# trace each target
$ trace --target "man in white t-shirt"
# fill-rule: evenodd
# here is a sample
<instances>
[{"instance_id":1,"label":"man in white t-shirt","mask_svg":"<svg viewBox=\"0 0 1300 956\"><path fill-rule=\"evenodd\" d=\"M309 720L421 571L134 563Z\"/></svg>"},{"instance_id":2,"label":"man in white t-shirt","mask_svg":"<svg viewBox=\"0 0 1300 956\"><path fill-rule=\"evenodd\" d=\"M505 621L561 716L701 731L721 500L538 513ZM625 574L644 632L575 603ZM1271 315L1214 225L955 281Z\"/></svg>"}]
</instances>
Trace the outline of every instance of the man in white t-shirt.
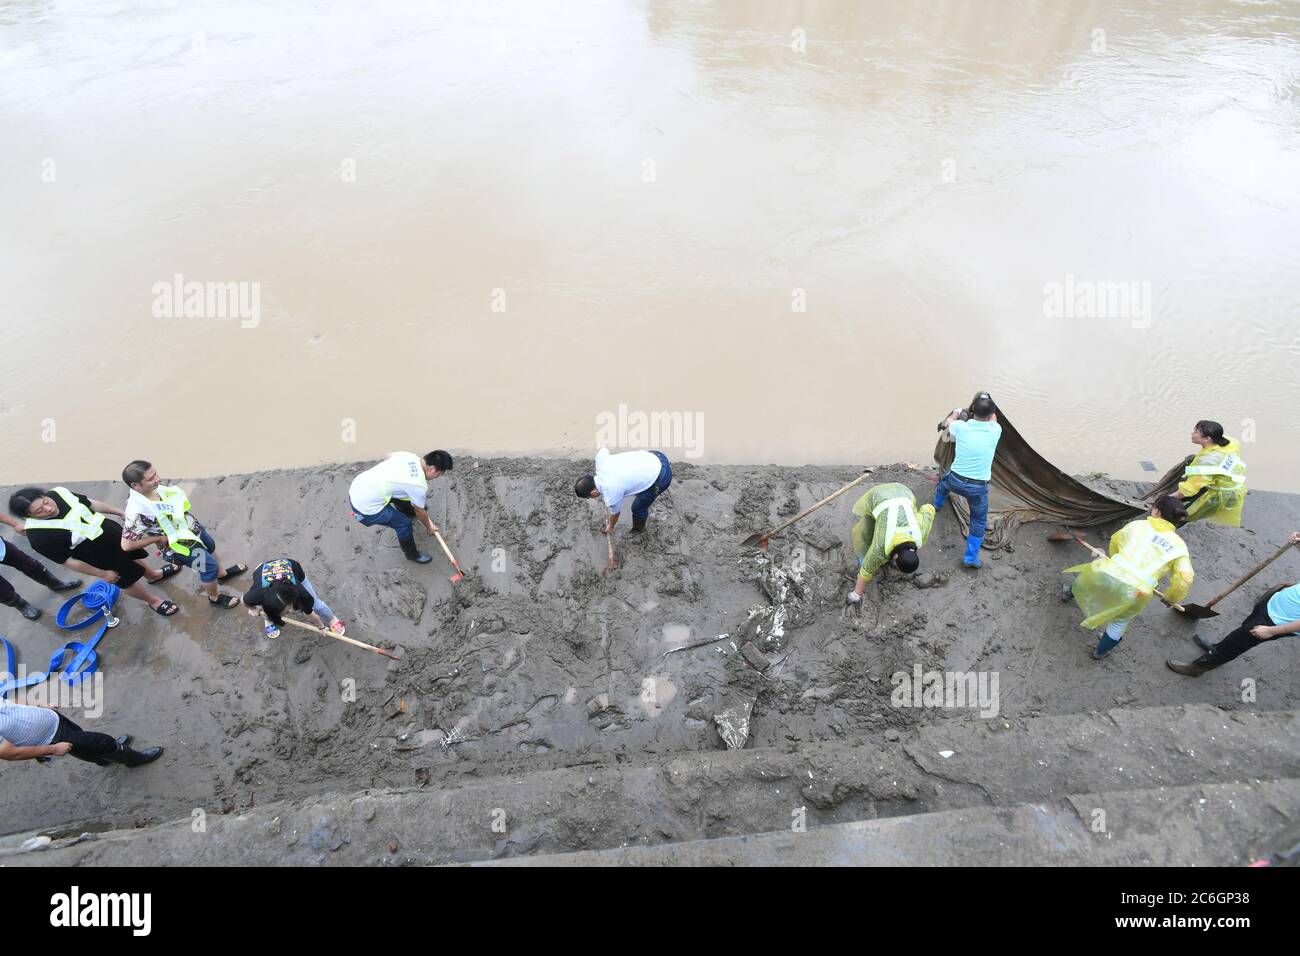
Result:
<instances>
[{"instance_id":1,"label":"man in white t-shirt","mask_svg":"<svg viewBox=\"0 0 1300 956\"><path fill-rule=\"evenodd\" d=\"M349 507L356 520L364 526L382 525L393 528L403 553L408 560L423 564L431 561L431 557L417 549L413 537L412 518L418 518L431 535L439 530L429 517L425 507L428 490L428 482L453 469L453 459L445 450L435 450L421 457L409 452L392 452L385 460L356 476L350 486L348 498Z\"/></svg>"},{"instance_id":2,"label":"man in white t-shirt","mask_svg":"<svg viewBox=\"0 0 1300 956\"><path fill-rule=\"evenodd\" d=\"M603 446L595 457L595 474L582 476L575 484L575 493L580 499L602 498L609 512L605 532L612 533L620 515L623 501L627 496L635 495L632 508L633 532L639 533L644 531L650 507L660 494L668 488L672 479L672 470L663 452L638 450L613 455Z\"/></svg>"}]
</instances>

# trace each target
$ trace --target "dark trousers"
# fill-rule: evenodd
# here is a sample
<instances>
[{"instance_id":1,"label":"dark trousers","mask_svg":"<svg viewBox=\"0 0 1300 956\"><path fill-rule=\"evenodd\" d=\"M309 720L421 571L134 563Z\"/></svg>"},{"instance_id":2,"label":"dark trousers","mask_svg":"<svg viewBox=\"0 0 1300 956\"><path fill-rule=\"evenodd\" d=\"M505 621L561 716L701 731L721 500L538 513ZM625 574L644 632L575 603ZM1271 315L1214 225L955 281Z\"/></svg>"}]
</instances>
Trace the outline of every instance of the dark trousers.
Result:
<instances>
[{"instance_id":1,"label":"dark trousers","mask_svg":"<svg viewBox=\"0 0 1300 956\"><path fill-rule=\"evenodd\" d=\"M660 473L653 484L634 498L631 510L634 522L643 522L647 519L650 508L659 495L671 485L672 473L670 465L665 455L658 451L651 452L661 461Z\"/></svg>"},{"instance_id":2,"label":"dark trousers","mask_svg":"<svg viewBox=\"0 0 1300 956\"><path fill-rule=\"evenodd\" d=\"M14 568L33 580L47 587L53 582L53 577L45 566L10 542L6 541L6 552L0 563ZM0 575L0 604L11 606L18 595L12 586L4 577Z\"/></svg>"},{"instance_id":3,"label":"dark trousers","mask_svg":"<svg viewBox=\"0 0 1300 956\"><path fill-rule=\"evenodd\" d=\"M72 744L70 754L80 760L98 763L119 750L116 739L104 733L84 731L78 725L59 713L59 726L51 743L68 742Z\"/></svg>"},{"instance_id":4,"label":"dark trousers","mask_svg":"<svg viewBox=\"0 0 1300 956\"><path fill-rule=\"evenodd\" d=\"M1256 604L1248 617L1221 641L1216 644L1214 653L1215 657L1225 663L1238 657L1262 643L1267 643L1254 637L1249 631L1256 626L1275 626L1278 622L1273 622L1267 612L1267 603L1276 591L1270 591Z\"/></svg>"},{"instance_id":5,"label":"dark trousers","mask_svg":"<svg viewBox=\"0 0 1300 956\"><path fill-rule=\"evenodd\" d=\"M939 481L933 503L936 512L941 511L949 495L956 494L966 499L969 505L970 519L969 536L982 539L986 531L989 502L989 486L987 481L976 481L968 479L950 470Z\"/></svg>"},{"instance_id":6,"label":"dark trousers","mask_svg":"<svg viewBox=\"0 0 1300 956\"><path fill-rule=\"evenodd\" d=\"M399 541L405 541L413 539L413 523L411 519L415 517L414 508L409 501L402 499L393 499L375 515L363 515L356 511L349 498L349 508L357 521L364 526L382 525L393 529Z\"/></svg>"}]
</instances>

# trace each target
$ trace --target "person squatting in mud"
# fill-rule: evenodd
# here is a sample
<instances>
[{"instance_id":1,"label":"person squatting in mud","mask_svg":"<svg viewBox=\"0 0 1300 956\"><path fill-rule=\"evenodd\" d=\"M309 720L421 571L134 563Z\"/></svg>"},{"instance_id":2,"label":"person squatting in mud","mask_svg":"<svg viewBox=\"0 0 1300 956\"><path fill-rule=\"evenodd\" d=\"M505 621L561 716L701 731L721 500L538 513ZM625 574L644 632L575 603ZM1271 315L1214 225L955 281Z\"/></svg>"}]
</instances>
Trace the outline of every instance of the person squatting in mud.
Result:
<instances>
[{"instance_id":1,"label":"person squatting in mud","mask_svg":"<svg viewBox=\"0 0 1300 956\"><path fill-rule=\"evenodd\" d=\"M222 571L215 540L194 515L187 495L180 487L162 484L154 466L149 461L134 460L123 468L122 479L130 491L124 510L124 526L121 543L123 549L156 547L158 553L170 567L188 566L199 574L204 593L212 606L228 609L237 607L238 597L220 592L219 585L247 571L247 565L237 563Z\"/></svg>"},{"instance_id":2,"label":"person squatting in mud","mask_svg":"<svg viewBox=\"0 0 1300 956\"><path fill-rule=\"evenodd\" d=\"M103 502L95 501L58 485L49 491L33 487L24 488L11 495L9 505L12 515L25 519L23 529L34 550L49 560L81 573L92 575L119 586L123 592L147 604L157 613L167 617L177 612L178 606L147 589L142 579L155 583L180 572L177 564L161 570L149 568L144 563L148 552L138 548L124 550L122 546L123 527L105 515L124 516L122 510Z\"/></svg>"},{"instance_id":3,"label":"person squatting in mud","mask_svg":"<svg viewBox=\"0 0 1300 956\"><path fill-rule=\"evenodd\" d=\"M1128 626L1143 610L1155 592L1161 578L1168 576L1171 584L1161 599L1167 604L1180 603L1190 591L1194 574L1187 547L1174 529L1187 516L1183 502L1174 496L1164 495L1157 499L1147 517L1137 519L1120 528L1110 539L1109 556L1065 569L1065 573L1078 573L1078 578L1062 585L1062 601L1074 599L1085 616L1080 626L1087 628L1106 627L1092 656L1100 660L1120 643Z\"/></svg>"},{"instance_id":4,"label":"person squatting in mud","mask_svg":"<svg viewBox=\"0 0 1300 956\"><path fill-rule=\"evenodd\" d=\"M1215 645L1196 633L1192 639L1206 652L1192 662L1166 661L1167 666L1175 672L1192 677L1198 677L1233 660L1263 643L1300 633L1300 584L1294 583L1269 589L1256 603L1251 612L1238 627ZM1294 532L1288 539L1293 546L1300 546L1300 532Z\"/></svg>"},{"instance_id":5,"label":"person squatting in mud","mask_svg":"<svg viewBox=\"0 0 1300 956\"><path fill-rule=\"evenodd\" d=\"M902 483L883 483L869 487L853 506L853 514L860 516L851 533L852 545L860 563L855 586L846 598L850 604L860 603L866 586L878 570L888 562L900 572L911 574L920 566L918 550L929 536L935 516L935 507L927 502L917 512L914 493Z\"/></svg>"},{"instance_id":6,"label":"person squatting in mud","mask_svg":"<svg viewBox=\"0 0 1300 956\"><path fill-rule=\"evenodd\" d=\"M56 592L74 589L82 583L80 579L62 580L49 571L45 566L12 543L0 539L0 563L20 571L29 578ZM6 579L0 574L0 604L17 609L26 620L37 621L43 613L23 599ZM8 525L18 534L25 535L26 531L22 523L0 512L0 522Z\"/></svg>"},{"instance_id":7,"label":"person squatting in mud","mask_svg":"<svg viewBox=\"0 0 1300 956\"><path fill-rule=\"evenodd\" d=\"M1213 421L1203 420L1196 423L1191 434L1191 441L1201 447L1199 452L1187 459L1183 481L1171 495L1184 500L1187 507L1186 523L1203 520L1231 527L1240 527L1246 493L1246 464L1240 454L1240 443L1235 439L1225 437L1222 425Z\"/></svg>"},{"instance_id":8,"label":"person squatting in mud","mask_svg":"<svg viewBox=\"0 0 1300 956\"><path fill-rule=\"evenodd\" d=\"M619 519L624 499L629 496L635 496L632 503L633 533L640 533L645 530L649 512L657 497L670 487L672 479L672 470L667 457L660 451L636 450L612 455L607 448L601 447L595 457L595 473L582 476L575 482L575 495L581 499L602 498L609 514L604 525L605 534L612 534Z\"/></svg>"},{"instance_id":9,"label":"person squatting in mud","mask_svg":"<svg viewBox=\"0 0 1300 956\"><path fill-rule=\"evenodd\" d=\"M444 450L435 450L421 457L409 452L393 452L383 461L357 475L349 487L348 506L355 520L365 527L380 525L392 528L406 559L419 564L429 563L432 559L428 554L418 550L414 540L412 518L418 519L432 536L438 533L438 526L432 522L425 508L429 489L428 482L452 470L453 464L452 456Z\"/></svg>"},{"instance_id":10,"label":"person squatting in mud","mask_svg":"<svg viewBox=\"0 0 1300 956\"><path fill-rule=\"evenodd\" d=\"M250 607L260 607L265 615L264 632L268 638L277 639L284 624L282 615L287 610L296 610L308 615L319 628L327 627L334 633L341 636L345 634L345 625L321 598L299 562L291 558L281 557L262 563L253 573L253 587L243 595L243 603Z\"/></svg>"}]
</instances>

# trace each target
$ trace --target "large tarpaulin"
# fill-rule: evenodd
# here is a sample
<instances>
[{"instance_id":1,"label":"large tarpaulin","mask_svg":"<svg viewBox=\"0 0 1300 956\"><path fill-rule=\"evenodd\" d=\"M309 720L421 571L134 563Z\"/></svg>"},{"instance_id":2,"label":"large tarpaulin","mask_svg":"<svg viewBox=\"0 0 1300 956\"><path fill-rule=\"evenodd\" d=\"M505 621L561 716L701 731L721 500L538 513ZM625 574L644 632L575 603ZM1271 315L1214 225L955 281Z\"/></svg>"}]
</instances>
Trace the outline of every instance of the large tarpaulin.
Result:
<instances>
[{"instance_id":1,"label":"large tarpaulin","mask_svg":"<svg viewBox=\"0 0 1300 956\"><path fill-rule=\"evenodd\" d=\"M1117 498L1095 490L1059 470L1029 445L999 406L997 418L1002 430L992 466L990 486L990 512L984 547L999 548L1008 542L1021 523L1036 521L1052 522L1070 528L1096 527L1128 521L1150 512L1149 501L1174 489L1182 478L1185 462L1180 462L1168 471L1152 489L1138 499ZM934 456L942 471L947 472L955 455L954 441L945 429L941 433ZM969 515L965 500L953 494L950 498L964 534L969 528Z\"/></svg>"}]
</instances>

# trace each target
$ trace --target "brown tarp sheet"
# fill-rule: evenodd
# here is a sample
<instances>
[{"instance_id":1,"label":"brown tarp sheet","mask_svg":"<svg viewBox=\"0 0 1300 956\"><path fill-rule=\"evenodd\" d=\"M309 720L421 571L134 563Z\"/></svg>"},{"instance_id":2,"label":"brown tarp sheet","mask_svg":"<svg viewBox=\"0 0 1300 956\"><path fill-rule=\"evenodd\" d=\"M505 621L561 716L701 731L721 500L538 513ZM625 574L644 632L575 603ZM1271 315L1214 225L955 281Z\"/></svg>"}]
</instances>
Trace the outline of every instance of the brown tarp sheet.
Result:
<instances>
[{"instance_id":1,"label":"brown tarp sheet","mask_svg":"<svg viewBox=\"0 0 1300 956\"><path fill-rule=\"evenodd\" d=\"M1129 521L1148 512L1151 505L1142 503L1174 489L1182 477L1185 462L1180 462L1168 471L1151 490L1139 499L1120 499L1094 490L1059 470L1030 446L999 406L998 418L1002 431L992 467L990 487L990 510L984 548L998 549L1010 542L1020 524L1035 521L1050 522L1069 528L1089 528ZM941 432L934 454L935 460L945 473L952 464L956 445ZM969 515L965 500L953 494L949 499L955 510L963 532L969 528Z\"/></svg>"}]
</instances>

